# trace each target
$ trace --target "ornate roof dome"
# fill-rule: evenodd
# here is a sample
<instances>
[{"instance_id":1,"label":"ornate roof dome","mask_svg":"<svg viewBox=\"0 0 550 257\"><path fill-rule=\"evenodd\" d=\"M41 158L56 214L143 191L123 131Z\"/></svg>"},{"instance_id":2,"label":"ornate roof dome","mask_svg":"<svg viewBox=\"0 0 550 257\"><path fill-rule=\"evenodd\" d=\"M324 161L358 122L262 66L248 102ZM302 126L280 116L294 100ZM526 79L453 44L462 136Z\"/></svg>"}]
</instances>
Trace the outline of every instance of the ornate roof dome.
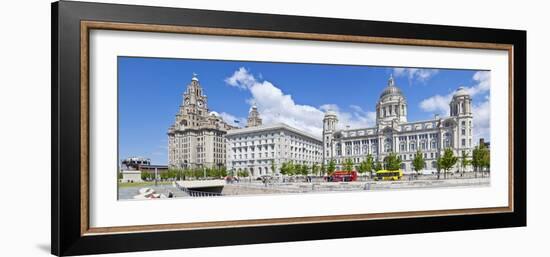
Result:
<instances>
[{"instance_id":1,"label":"ornate roof dome","mask_svg":"<svg viewBox=\"0 0 550 257\"><path fill-rule=\"evenodd\" d=\"M380 96L380 98L382 98L388 95L398 95L402 96L402 94L401 90L397 87L395 86L394 82L393 75L391 75L388 81L388 85L387 86L383 91Z\"/></svg>"},{"instance_id":2,"label":"ornate roof dome","mask_svg":"<svg viewBox=\"0 0 550 257\"><path fill-rule=\"evenodd\" d=\"M213 111L209 113L212 117L213 116L220 117L219 113L218 113L214 111Z\"/></svg>"},{"instance_id":3,"label":"ornate roof dome","mask_svg":"<svg viewBox=\"0 0 550 257\"><path fill-rule=\"evenodd\" d=\"M336 112L331 109L330 109L325 112L325 116L335 116L337 115Z\"/></svg>"},{"instance_id":4,"label":"ornate roof dome","mask_svg":"<svg viewBox=\"0 0 550 257\"><path fill-rule=\"evenodd\" d=\"M455 92L453 96L454 97L465 96L469 96L469 94L465 88L461 86L455 91Z\"/></svg>"},{"instance_id":5,"label":"ornate roof dome","mask_svg":"<svg viewBox=\"0 0 550 257\"><path fill-rule=\"evenodd\" d=\"M198 82L199 81L197 76L199 75L193 72L192 76L193 74L192 81L197 81Z\"/></svg>"}]
</instances>

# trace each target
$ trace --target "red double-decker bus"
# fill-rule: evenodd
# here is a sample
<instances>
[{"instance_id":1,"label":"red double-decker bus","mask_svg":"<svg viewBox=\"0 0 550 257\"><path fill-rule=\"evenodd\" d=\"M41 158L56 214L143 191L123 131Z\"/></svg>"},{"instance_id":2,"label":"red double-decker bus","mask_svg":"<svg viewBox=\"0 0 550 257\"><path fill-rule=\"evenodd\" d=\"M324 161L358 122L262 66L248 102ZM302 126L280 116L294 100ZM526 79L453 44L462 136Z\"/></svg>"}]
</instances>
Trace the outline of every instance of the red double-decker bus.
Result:
<instances>
[{"instance_id":1,"label":"red double-decker bus","mask_svg":"<svg viewBox=\"0 0 550 257\"><path fill-rule=\"evenodd\" d=\"M327 178L327 181L332 182L343 182L356 181L357 179L357 172L355 171L334 171L334 172L330 174Z\"/></svg>"}]
</instances>

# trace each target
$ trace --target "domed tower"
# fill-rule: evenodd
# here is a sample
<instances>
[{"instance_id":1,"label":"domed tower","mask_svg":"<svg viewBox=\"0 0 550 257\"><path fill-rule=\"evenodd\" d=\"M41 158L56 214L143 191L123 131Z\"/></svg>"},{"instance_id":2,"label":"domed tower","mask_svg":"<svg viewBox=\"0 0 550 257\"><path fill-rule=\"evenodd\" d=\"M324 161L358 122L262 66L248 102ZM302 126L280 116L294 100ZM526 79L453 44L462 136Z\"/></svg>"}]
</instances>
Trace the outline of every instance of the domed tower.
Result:
<instances>
[{"instance_id":1,"label":"domed tower","mask_svg":"<svg viewBox=\"0 0 550 257\"><path fill-rule=\"evenodd\" d=\"M201 116L208 116L207 99L206 95L203 95L203 91L196 73L194 73L190 83L187 86L187 88L184 94L184 106L190 111Z\"/></svg>"},{"instance_id":2,"label":"domed tower","mask_svg":"<svg viewBox=\"0 0 550 257\"><path fill-rule=\"evenodd\" d=\"M183 95L183 102L180 106L178 114L176 116L176 123L186 127L192 127L201 125L199 121L207 119L208 117L207 96L203 94L203 90L200 84L196 73L193 73L193 76L185 91Z\"/></svg>"},{"instance_id":3,"label":"domed tower","mask_svg":"<svg viewBox=\"0 0 550 257\"><path fill-rule=\"evenodd\" d=\"M464 87L459 87L455 92L452 99L450 103L450 116L455 118L457 122L457 135L458 142L454 145L460 150L467 150L472 148L473 128L472 101L471 97L467 91Z\"/></svg>"},{"instance_id":4,"label":"domed tower","mask_svg":"<svg viewBox=\"0 0 550 257\"><path fill-rule=\"evenodd\" d=\"M245 127L250 127L261 126L262 124L262 120L259 115L259 113L255 104L253 104L249 111L249 115L247 121L247 126Z\"/></svg>"},{"instance_id":5,"label":"domed tower","mask_svg":"<svg viewBox=\"0 0 550 257\"><path fill-rule=\"evenodd\" d=\"M383 91L380 96L379 100L376 107L377 119L377 125L384 124L391 124L391 122L395 120L401 123L407 122L407 106L406 99L403 95L401 91L395 84L394 79L392 74L390 76L387 87Z\"/></svg>"},{"instance_id":6,"label":"domed tower","mask_svg":"<svg viewBox=\"0 0 550 257\"><path fill-rule=\"evenodd\" d=\"M338 124L338 120L337 116L335 112L331 110L328 110L325 114L323 121L323 161L326 165L331 158L332 158L332 143L334 132L336 132L337 124Z\"/></svg>"}]
</instances>

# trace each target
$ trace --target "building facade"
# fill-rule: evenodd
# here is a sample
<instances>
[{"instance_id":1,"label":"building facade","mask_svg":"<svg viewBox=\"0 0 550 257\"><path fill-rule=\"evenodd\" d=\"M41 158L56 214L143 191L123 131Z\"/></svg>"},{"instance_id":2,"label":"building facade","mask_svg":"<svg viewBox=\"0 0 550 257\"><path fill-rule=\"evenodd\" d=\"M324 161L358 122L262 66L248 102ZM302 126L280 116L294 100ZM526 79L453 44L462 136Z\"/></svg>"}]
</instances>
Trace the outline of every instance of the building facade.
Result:
<instances>
[{"instance_id":1,"label":"building facade","mask_svg":"<svg viewBox=\"0 0 550 257\"><path fill-rule=\"evenodd\" d=\"M291 161L295 164L307 165L310 166L314 164L320 165L322 160L322 143L320 139L309 134L284 124L275 124L271 125L251 126L246 128L231 130L226 134L227 142L227 166L230 171L236 173L242 171L247 171L250 176L255 177L266 175L279 175L281 166L284 162Z\"/></svg>"},{"instance_id":2,"label":"building facade","mask_svg":"<svg viewBox=\"0 0 550 257\"><path fill-rule=\"evenodd\" d=\"M191 81L187 86L182 98L182 102L176 115L174 123L168 130L168 157L169 167L192 168L208 167L209 168L223 166L226 162L226 146L225 135L227 131L236 128L225 123L218 113L209 111L208 106L207 97L204 93L196 74L193 74Z\"/></svg>"},{"instance_id":3,"label":"building facade","mask_svg":"<svg viewBox=\"0 0 550 257\"><path fill-rule=\"evenodd\" d=\"M376 126L356 129L338 129L338 115L330 110L326 112L323 121L323 161L326 165L331 160L335 160L337 169L341 169L345 160L351 159L355 165L359 165L370 153L375 160L382 162L388 154L394 153L401 158L404 172L409 173L413 171L412 161L417 150L422 153L426 163L424 172L436 171L436 159L448 148L452 149L456 156L462 156L463 151L471 156L473 145L473 124L472 99L465 89L460 87L456 90L450 103L450 115L446 117L435 116L432 120L415 121L411 122L407 121L407 100L395 83L393 77L389 77L388 84L381 94L376 106Z\"/></svg>"},{"instance_id":4,"label":"building facade","mask_svg":"<svg viewBox=\"0 0 550 257\"><path fill-rule=\"evenodd\" d=\"M257 109L257 106L254 104L249 111L249 115L247 119L247 123L246 127L250 127L261 126L262 124L262 120L259 115L259 113Z\"/></svg>"}]
</instances>

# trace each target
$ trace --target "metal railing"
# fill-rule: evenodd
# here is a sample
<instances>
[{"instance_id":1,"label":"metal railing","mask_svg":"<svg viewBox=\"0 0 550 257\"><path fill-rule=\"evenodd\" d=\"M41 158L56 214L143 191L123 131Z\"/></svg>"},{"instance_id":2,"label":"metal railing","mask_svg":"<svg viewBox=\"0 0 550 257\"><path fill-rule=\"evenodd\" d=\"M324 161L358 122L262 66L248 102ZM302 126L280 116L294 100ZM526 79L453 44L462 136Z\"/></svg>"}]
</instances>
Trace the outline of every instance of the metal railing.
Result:
<instances>
[{"instance_id":1,"label":"metal railing","mask_svg":"<svg viewBox=\"0 0 550 257\"><path fill-rule=\"evenodd\" d=\"M208 197L223 196L223 194L222 193L212 192L208 192L195 190L191 190L176 183L176 187L187 194L192 197Z\"/></svg>"}]
</instances>

